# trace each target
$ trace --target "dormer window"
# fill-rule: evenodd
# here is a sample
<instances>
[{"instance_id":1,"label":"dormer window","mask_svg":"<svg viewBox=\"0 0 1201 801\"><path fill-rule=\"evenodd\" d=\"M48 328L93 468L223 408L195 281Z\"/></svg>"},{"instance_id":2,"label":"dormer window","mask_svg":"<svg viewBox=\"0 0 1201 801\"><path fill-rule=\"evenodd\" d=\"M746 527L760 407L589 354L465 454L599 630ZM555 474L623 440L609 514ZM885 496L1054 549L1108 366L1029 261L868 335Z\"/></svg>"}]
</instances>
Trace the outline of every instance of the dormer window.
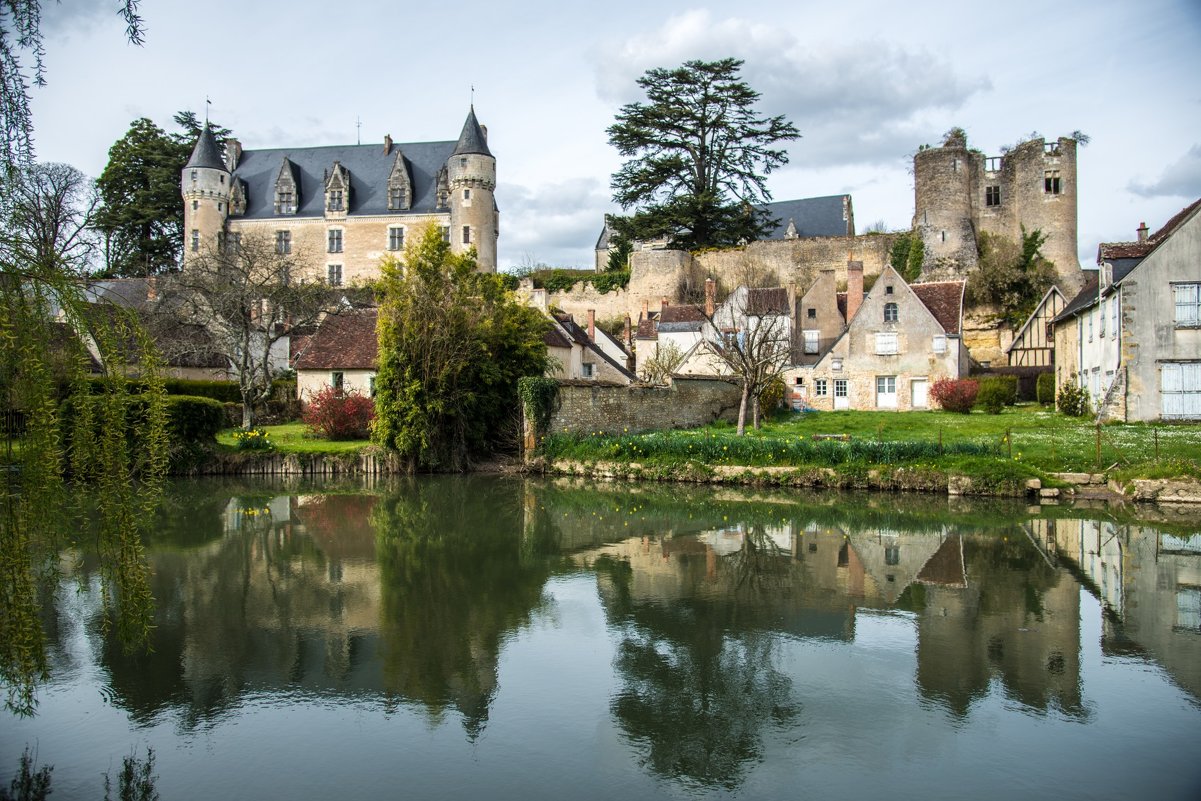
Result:
<instances>
[{"instance_id":1,"label":"dormer window","mask_svg":"<svg viewBox=\"0 0 1201 801\"><path fill-rule=\"evenodd\" d=\"M242 180L235 178L231 181L231 191L229 203L229 210L231 215L241 215L245 214L247 203L245 185Z\"/></svg>"},{"instance_id":2,"label":"dormer window","mask_svg":"<svg viewBox=\"0 0 1201 801\"><path fill-rule=\"evenodd\" d=\"M449 193L448 176L446 168L444 166L440 171L437 177L436 188L436 205L438 209L448 209Z\"/></svg>"},{"instance_id":3,"label":"dormer window","mask_svg":"<svg viewBox=\"0 0 1201 801\"><path fill-rule=\"evenodd\" d=\"M276 199L276 213L281 214L291 214L295 213L295 204L293 192L282 191L284 192L277 192Z\"/></svg>"},{"instance_id":4,"label":"dormer window","mask_svg":"<svg viewBox=\"0 0 1201 801\"><path fill-rule=\"evenodd\" d=\"M278 215L289 215L296 214L298 206L298 181L295 169L289 159L285 157L282 162L275 184L274 205L274 213Z\"/></svg>"},{"instance_id":5,"label":"dormer window","mask_svg":"<svg viewBox=\"0 0 1201 801\"><path fill-rule=\"evenodd\" d=\"M342 190L333 190L328 193L327 198L328 205L326 210L333 211L344 211L344 194Z\"/></svg>"},{"instance_id":6,"label":"dormer window","mask_svg":"<svg viewBox=\"0 0 1201 801\"><path fill-rule=\"evenodd\" d=\"M335 161L331 170L326 176L325 185L325 209L327 213L344 213L349 209L351 184L349 171L339 163Z\"/></svg>"},{"instance_id":7,"label":"dormer window","mask_svg":"<svg viewBox=\"0 0 1201 801\"><path fill-rule=\"evenodd\" d=\"M398 210L404 208L407 198L406 194L403 188L391 188L389 191L389 210Z\"/></svg>"},{"instance_id":8,"label":"dormer window","mask_svg":"<svg viewBox=\"0 0 1201 801\"><path fill-rule=\"evenodd\" d=\"M412 186L407 164L402 152L398 149L388 180L388 210L393 211L407 210L411 207L412 191Z\"/></svg>"}]
</instances>

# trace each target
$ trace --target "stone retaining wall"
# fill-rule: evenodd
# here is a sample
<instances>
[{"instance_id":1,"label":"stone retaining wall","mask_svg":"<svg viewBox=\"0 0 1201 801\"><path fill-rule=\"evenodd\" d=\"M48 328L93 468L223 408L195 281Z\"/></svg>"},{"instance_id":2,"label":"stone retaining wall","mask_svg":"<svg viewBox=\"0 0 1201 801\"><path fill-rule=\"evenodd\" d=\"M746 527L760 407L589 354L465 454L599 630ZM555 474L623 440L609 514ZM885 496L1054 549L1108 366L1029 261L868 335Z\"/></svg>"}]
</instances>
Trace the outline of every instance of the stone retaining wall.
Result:
<instances>
[{"instance_id":1,"label":"stone retaining wall","mask_svg":"<svg viewBox=\"0 0 1201 801\"><path fill-rule=\"evenodd\" d=\"M711 423L719 419L736 420L740 398L739 388L728 382L713 378L678 377L670 387L640 385L630 386L597 386L561 385L559 395L559 407L551 419L546 433L589 432L619 433L640 431L691 428Z\"/></svg>"}]
</instances>

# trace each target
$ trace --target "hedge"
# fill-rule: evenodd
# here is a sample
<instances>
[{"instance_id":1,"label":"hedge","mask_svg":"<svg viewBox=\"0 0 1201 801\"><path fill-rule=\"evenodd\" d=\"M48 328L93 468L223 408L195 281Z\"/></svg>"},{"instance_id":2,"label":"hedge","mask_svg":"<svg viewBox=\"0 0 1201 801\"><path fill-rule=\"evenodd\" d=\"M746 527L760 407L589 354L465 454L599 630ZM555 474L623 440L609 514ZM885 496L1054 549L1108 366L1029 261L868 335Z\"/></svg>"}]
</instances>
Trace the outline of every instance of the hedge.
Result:
<instances>
[{"instance_id":1,"label":"hedge","mask_svg":"<svg viewBox=\"0 0 1201 801\"><path fill-rule=\"evenodd\" d=\"M1053 373L1040 373L1037 379L1036 397L1039 404L1046 406L1055 404L1055 378Z\"/></svg>"},{"instance_id":2,"label":"hedge","mask_svg":"<svg viewBox=\"0 0 1201 801\"><path fill-rule=\"evenodd\" d=\"M242 399L238 383L234 381L165 378L163 382L167 393L172 396L190 396L211 398L223 403L241 403ZM272 398L277 399L294 398L296 393L296 379L274 379L272 383ZM89 378L92 394L101 394L106 391L107 381L102 378ZM138 379L127 379L126 384L130 393L142 392L146 386Z\"/></svg>"},{"instance_id":3,"label":"hedge","mask_svg":"<svg viewBox=\"0 0 1201 801\"><path fill-rule=\"evenodd\" d=\"M207 397L179 395L170 395L166 397L167 431L171 447L203 445L214 442L217 433L226 427L224 407L217 401ZM125 415L127 432L132 447L137 447L137 423L145 418L146 400L145 395L127 395ZM73 432L74 408L70 400L60 406L60 429L65 443L69 443Z\"/></svg>"}]
</instances>

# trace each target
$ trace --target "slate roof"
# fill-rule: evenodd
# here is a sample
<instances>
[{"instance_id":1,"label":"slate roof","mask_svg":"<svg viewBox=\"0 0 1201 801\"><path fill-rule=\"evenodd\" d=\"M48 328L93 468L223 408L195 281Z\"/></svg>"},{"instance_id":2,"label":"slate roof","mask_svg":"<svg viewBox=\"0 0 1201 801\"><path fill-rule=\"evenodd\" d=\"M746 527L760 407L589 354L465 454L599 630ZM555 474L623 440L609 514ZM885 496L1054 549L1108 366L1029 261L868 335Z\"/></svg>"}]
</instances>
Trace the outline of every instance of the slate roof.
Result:
<instances>
[{"instance_id":1,"label":"slate roof","mask_svg":"<svg viewBox=\"0 0 1201 801\"><path fill-rule=\"evenodd\" d=\"M185 168L209 168L227 170L221 149L207 122L206 123L197 140L190 158Z\"/></svg>"},{"instance_id":2,"label":"slate roof","mask_svg":"<svg viewBox=\"0 0 1201 801\"><path fill-rule=\"evenodd\" d=\"M637 381L637 377L629 371L627 367L617 362L606 353L589 337L586 329L574 322L571 316L566 314L557 314L553 316L572 339L583 347L600 356L604 361L617 370L630 381Z\"/></svg>"},{"instance_id":3,"label":"slate roof","mask_svg":"<svg viewBox=\"0 0 1201 801\"><path fill-rule=\"evenodd\" d=\"M481 154L491 156L491 152L488 148L486 139L476 117L473 106L472 105L452 155Z\"/></svg>"},{"instance_id":4,"label":"slate roof","mask_svg":"<svg viewBox=\"0 0 1201 801\"><path fill-rule=\"evenodd\" d=\"M1078 293L1052 321L1052 323L1058 323L1076 316L1080 312L1090 307L1097 302L1098 288L1098 277L1095 273L1087 277L1084 285Z\"/></svg>"},{"instance_id":5,"label":"slate roof","mask_svg":"<svg viewBox=\"0 0 1201 801\"><path fill-rule=\"evenodd\" d=\"M327 317L312 335L307 337L292 337L293 367L298 370L376 369L378 365L378 342L376 333L377 309L365 309L349 313Z\"/></svg>"},{"instance_id":6,"label":"slate roof","mask_svg":"<svg viewBox=\"0 0 1201 801\"><path fill-rule=\"evenodd\" d=\"M965 282L963 281L946 281L942 282L910 283L910 287L948 333L954 335L959 335Z\"/></svg>"},{"instance_id":7,"label":"slate roof","mask_svg":"<svg viewBox=\"0 0 1201 801\"><path fill-rule=\"evenodd\" d=\"M849 225L848 220L844 218L844 204L850 204L850 195L838 195L773 202L757 207L767 211L776 222L776 226L763 238L767 240L784 240L789 221L793 222L798 238L817 237L846 236L854 232L848 230Z\"/></svg>"}]
</instances>

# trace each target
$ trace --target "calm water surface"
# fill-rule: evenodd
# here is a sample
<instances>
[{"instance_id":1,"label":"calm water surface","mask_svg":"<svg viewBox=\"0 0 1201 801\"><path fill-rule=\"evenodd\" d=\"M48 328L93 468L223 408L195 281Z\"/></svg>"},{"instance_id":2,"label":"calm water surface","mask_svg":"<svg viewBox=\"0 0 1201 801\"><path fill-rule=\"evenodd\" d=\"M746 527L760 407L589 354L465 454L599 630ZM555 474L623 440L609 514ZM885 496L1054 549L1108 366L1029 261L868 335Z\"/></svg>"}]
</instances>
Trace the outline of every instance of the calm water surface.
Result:
<instances>
[{"instance_id":1,"label":"calm water surface","mask_svg":"<svg viewBox=\"0 0 1201 801\"><path fill-rule=\"evenodd\" d=\"M72 565L47 615L52 671L32 719L0 712L0 778L12 772L26 744L53 767L54 798L96 798L125 755L154 749L163 800L223 798L923 798L1199 798L1201 790L1201 537L1189 538L1187 524L1117 524L1102 511L1056 509L1052 519L1018 504L955 504L944 498L748 492L656 486L562 484L479 478L425 478L368 488L194 481L172 487L148 544L157 606L152 653L129 654L100 627L101 594L94 560L86 554L64 554Z\"/></svg>"}]
</instances>

